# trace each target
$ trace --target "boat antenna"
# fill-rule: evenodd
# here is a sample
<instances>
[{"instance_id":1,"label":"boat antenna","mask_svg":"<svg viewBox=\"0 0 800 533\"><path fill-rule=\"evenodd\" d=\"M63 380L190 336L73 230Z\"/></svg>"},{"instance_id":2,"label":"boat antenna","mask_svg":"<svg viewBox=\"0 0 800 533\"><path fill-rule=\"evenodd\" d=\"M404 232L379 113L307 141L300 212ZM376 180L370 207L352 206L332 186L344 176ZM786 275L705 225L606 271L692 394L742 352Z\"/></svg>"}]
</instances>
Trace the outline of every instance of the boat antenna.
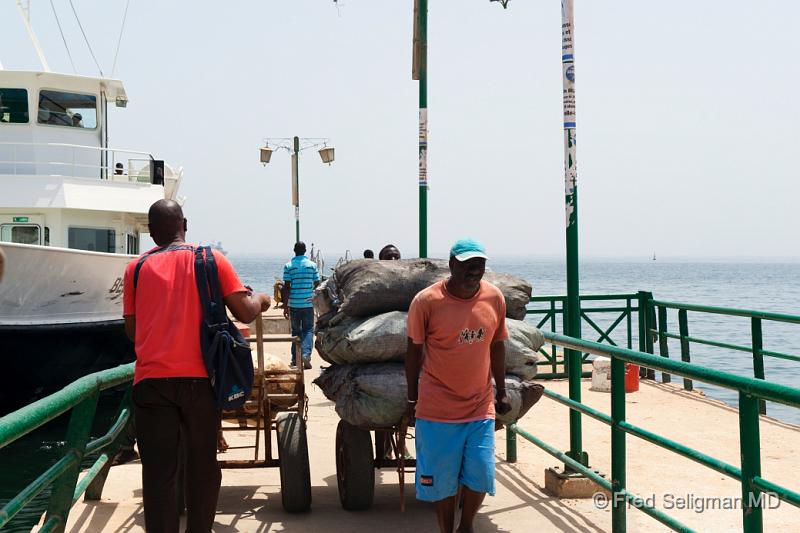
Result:
<instances>
[{"instance_id":1,"label":"boat antenna","mask_svg":"<svg viewBox=\"0 0 800 533\"><path fill-rule=\"evenodd\" d=\"M79 27L91 56L95 63L101 76L105 77L91 46L73 3L73 0L68 0Z\"/></svg>"},{"instance_id":2,"label":"boat antenna","mask_svg":"<svg viewBox=\"0 0 800 533\"><path fill-rule=\"evenodd\" d=\"M114 78L118 56L125 26L126 22L127 16L130 0L127 0L124 12L119 36L115 54L112 68L111 77Z\"/></svg>"},{"instance_id":3,"label":"boat antenna","mask_svg":"<svg viewBox=\"0 0 800 533\"><path fill-rule=\"evenodd\" d=\"M50 5L60 33L63 42L74 73L77 73L76 67L67 42L58 16L56 10L54 6L53 0L50 0Z\"/></svg>"},{"instance_id":4,"label":"boat antenna","mask_svg":"<svg viewBox=\"0 0 800 533\"><path fill-rule=\"evenodd\" d=\"M21 0L17 0L16 3L21 15L29 37L36 51L44 72L51 72L50 68L38 39L30 23L30 1L28 1L24 7Z\"/></svg>"}]
</instances>

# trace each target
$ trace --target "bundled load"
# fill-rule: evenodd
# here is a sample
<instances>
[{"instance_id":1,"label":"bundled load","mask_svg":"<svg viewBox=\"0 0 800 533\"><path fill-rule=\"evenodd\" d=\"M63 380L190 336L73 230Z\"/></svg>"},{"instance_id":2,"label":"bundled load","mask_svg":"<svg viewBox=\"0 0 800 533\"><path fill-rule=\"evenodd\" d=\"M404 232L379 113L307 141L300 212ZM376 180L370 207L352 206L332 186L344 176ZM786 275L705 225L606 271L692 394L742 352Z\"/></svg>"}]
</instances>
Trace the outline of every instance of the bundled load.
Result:
<instances>
[{"instance_id":1,"label":"bundled load","mask_svg":"<svg viewBox=\"0 0 800 533\"><path fill-rule=\"evenodd\" d=\"M318 317L317 326L316 349L322 358L333 365L324 371L315 381L327 398L335 402L337 412L342 419L355 426L365 428L389 427L399 423L406 408L406 381L403 361L407 350L407 312L415 294L450 275L448 263L442 260L415 259L390 261L357 260L338 266L332 277L317 288L313 300ZM501 423L512 423L524 415L541 396L544 387L529 382L537 373L537 352L545 342L540 330L523 321L532 290L531 285L520 278L487 271L482 278L500 288L506 302L509 337L506 343L506 390L512 405L512 411L496 418Z\"/></svg>"},{"instance_id":2,"label":"bundled load","mask_svg":"<svg viewBox=\"0 0 800 533\"><path fill-rule=\"evenodd\" d=\"M389 427L398 423L407 409L406 396L407 388L404 364L392 363L340 365L333 366L324 371L314 382L325 392L326 397L335 403L335 410L342 419L355 426L365 428L376 428ZM542 385L523 381L508 375L505 380L506 392L512 407L510 411L503 415L497 415L496 420L504 424L513 423L525 414L541 397L543 390Z\"/></svg>"},{"instance_id":3,"label":"bundled load","mask_svg":"<svg viewBox=\"0 0 800 533\"><path fill-rule=\"evenodd\" d=\"M392 261L356 260L348 262L337 268L333 276L334 283L328 287L334 287L335 296L341 312L352 317L368 317L392 311L407 311L411 302L416 294L436 282L447 278L450 274L447 262L442 260L422 259ZM505 297L508 318L520 320L524 319L532 288L530 284L518 277L487 271L484 275L483 279L497 286Z\"/></svg>"},{"instance_id":4,"label":"bundled load","mask_svg":"<svg viewBox=\"0 0 800 533\"><path fill-rule=\"evenodd\" d=\"M407 312L393 311L372 317L362 318L353 318L341 313L328 323L327 327L318 331L316 349L322 358L331 364L373 363L395 361L403 361L407 350ZM519 320L508 319L506 322L510 337L506 343L506 372L517 376L526 381L533 379L537 371L537 353L544 343L544 338L539 330L531 325Z\"/></svg>"}]
</instances>

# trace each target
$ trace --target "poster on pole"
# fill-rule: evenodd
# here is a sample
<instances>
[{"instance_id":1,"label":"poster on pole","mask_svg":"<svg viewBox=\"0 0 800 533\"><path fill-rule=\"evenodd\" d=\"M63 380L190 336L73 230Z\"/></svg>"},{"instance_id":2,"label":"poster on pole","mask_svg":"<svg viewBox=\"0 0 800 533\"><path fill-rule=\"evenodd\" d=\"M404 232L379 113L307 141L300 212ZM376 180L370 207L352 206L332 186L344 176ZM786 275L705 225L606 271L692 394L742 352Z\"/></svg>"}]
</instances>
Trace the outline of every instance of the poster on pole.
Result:
<instances>
[{"instance_id":1,"label":"poster on pole","mask_svg":"<svg viewBox=\"0 0 800 533\"><path fill-rule=\"evenodd\" d=\"M563 108L565 184L565 223L568 228L575 223L575 198L577 179L576 118L575 68L574 59L574 33L573 0L562 0L562 74Z\"/></svg>"},{"instance_id":2,"label":"poster on pole","mask_svg":"<svg viewBox=\"0 0 800 533\"><path fill-rule=\"evenodd\" d=\"M428 187L427 159L428 120L426 108L421 108L419 111L419 187Z\"/></svg>"}]
</instances>

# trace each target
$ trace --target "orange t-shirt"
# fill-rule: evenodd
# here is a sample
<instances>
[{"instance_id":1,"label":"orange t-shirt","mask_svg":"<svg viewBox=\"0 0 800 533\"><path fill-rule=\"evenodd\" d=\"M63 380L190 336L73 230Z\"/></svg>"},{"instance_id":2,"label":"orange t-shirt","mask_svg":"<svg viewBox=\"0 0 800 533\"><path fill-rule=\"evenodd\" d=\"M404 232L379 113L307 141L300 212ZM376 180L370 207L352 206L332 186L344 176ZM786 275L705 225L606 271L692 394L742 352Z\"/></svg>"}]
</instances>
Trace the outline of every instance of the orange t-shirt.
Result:
<instances>
[{"instance_id":1,"label":"orange t-shirt","mask_svg":"<svg viewBox=\"0 0 800 533\"><path fill-rule=\"evenodd\" d=\"M133 286L133 277L138 258L131 261L125 270L123 290L123 316L136 316L135 350L137 359L135 368L134 384L147 378L192 377L208 377L200 348L200 326L203 315L195 279L194 266L195 253L191 250L178 250L158 253L147 258L140 270L136 290ZM246 290L226 257L220 253L214 252L223 297Z\"/></svg>"},{"instance_id":2,"label":"orange t-shirt","mask_svg":"<svg viewBox=\"0 0 800 533\"><path fill-rule=\"evenodd\" d=\"M491 380L490 347L493 342L506 340L508 336L505 319L506 309L504 297L498 288L483 280L476 295L467 300L456 298L447 292L445 279L418 293L409 308L407 329L408 336L414 344L425 345L419 387L419 393L416 416L421 419L442 422L464 422L495 418L493 391Z\"/></svg>"}]
</instances>

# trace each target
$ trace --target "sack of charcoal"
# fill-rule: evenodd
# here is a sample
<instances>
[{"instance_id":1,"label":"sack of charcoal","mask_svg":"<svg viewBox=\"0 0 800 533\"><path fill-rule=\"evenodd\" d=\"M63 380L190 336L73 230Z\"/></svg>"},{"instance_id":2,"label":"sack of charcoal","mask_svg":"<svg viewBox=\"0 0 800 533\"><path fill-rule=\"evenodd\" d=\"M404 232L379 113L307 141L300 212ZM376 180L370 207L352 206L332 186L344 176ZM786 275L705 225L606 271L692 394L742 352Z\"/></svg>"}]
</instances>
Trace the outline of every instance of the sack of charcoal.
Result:
<instances>
[{"instance_id":1,"label":"sack of charcoal","mask_svg":"<svg viewBox=\"0 0 800 533\"><path fill-rule=\"evenodd\" d=\"M412 259L391 261L354 260L337 267L333 275L337 300L340 304L339 311L352 317L364 317L373 316L392 311L407 311L415 295L432 284L448 277L450 273L447 261L432 259ZM507 309L507 317L520 320L524 318L526 309L532 290L531 285L522 279L509 275L492 272L487 270L483 279L497 286L504 295Z\"/></svg>"},{"instance_id":2,"label":"sack of charcoal","mask_svg":"<svg viewBox=\"0 0 800 533\"><path fill-rule=\"evenodd\" d=\"M316 345L317 351L322 358L332 364L374 363L404 360L407 348L407 312L393 311L372 317L356 318L340 314L328 323L327 328L317 330ZM506 373L517 376L526 382L533 379L537 372L538 350L544 345L544 338L541 332L532 325L519 320L507 319L506 323L509 331L509 338L506 342Z\"/></svg>"},{"instance_id":3,"label":"sack of charcoal","mask_svg":"<svg viewBox=\"0 0 800 533\"><path fill-rule=\"evenodd\" d=\"M404 365L400 363L336 365L324 370L314 383L319 386L327 398L335 403L335 410L342 420L360 428L386 428L400 423L406 408L407 390ZM520 419L541 397L544 389L542 385L523 381L512 376L507 376L505 380L507 395L513 407L509 412L496 418L499 424L511 424Z\"/></svg>"}]
</instances>

